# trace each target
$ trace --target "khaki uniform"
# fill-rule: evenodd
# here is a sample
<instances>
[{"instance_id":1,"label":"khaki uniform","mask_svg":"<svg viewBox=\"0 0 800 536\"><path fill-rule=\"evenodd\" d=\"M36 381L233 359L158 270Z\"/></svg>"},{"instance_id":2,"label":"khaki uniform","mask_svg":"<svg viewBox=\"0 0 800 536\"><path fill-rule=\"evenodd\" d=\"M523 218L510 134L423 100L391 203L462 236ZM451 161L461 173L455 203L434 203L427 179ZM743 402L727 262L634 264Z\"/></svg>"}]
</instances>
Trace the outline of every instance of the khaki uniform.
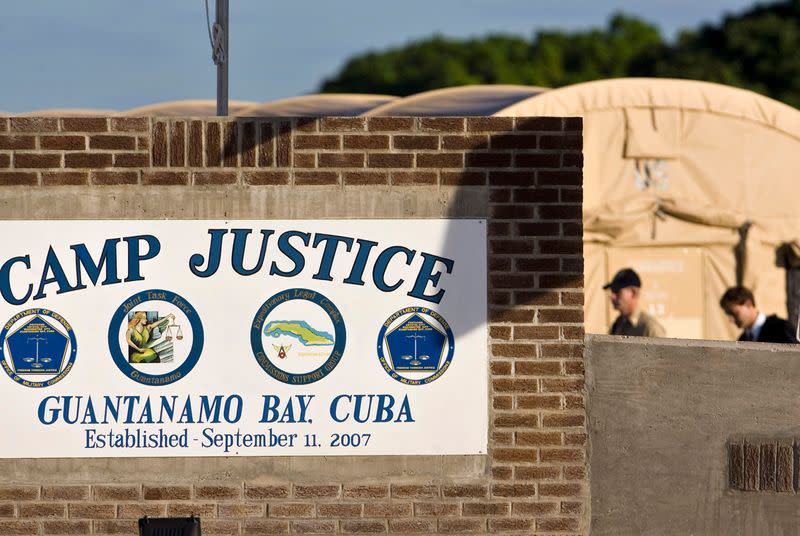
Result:
<instances>
[{"instance_id":1,"label":"khaki uniform","mask_svg":"<svg viewBox=\"0 0 800 536\"><path fill-rule=\"evenodd\" d=\"M650 315L644 312L638 311L628 317L620 315L612 325L609 333L612 335L635 336L654 337L666 337L666 332L662 325Z\"/></svg>"}]
</instances>

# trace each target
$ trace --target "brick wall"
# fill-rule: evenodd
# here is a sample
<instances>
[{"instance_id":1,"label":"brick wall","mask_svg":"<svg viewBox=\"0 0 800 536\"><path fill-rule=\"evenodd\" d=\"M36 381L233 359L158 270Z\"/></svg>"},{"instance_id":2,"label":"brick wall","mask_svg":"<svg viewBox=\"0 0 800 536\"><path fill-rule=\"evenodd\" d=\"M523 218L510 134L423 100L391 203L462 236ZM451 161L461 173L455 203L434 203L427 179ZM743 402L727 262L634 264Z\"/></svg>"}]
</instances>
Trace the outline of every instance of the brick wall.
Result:
<instances>
[{"instance_id":1,"label":"brick wall","mask_svg":"<svg viewBox=\"0 0 800 536\"><path fill-rule=\"evenodd\" d=\"M581 188L581 120L568 118L345 118L224 121L182 118L0 118L0 214L3 218L80 217L138 218L145 217L227 218L324 217L486 217L489 223L490 412L488 456L247 459L115 460L104 464L78 460L0 460L0 534L135 534L139 516L200 514L205 534L416 533L472 533L587 534L589 513L584 395ZM156 188L167 200L161 213L136 210L136 197ZM280 211L264 209L271 201Z\"/></svg>"}]
</instances>

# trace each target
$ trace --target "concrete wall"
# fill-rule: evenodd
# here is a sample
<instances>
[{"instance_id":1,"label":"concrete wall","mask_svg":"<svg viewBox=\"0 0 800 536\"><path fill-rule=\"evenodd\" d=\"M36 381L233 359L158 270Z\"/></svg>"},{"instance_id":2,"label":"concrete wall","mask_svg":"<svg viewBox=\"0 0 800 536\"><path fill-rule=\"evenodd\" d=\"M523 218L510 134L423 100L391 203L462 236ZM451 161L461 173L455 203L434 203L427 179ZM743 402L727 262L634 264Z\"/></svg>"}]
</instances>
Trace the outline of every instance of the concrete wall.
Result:
<instances>
[{"instance_id":1,"label":"concrete wall","mask_svg":"<svg viewBox=\"0 0 800 536\"><path fill-rule=\"evenodd\" d=\"M581 120L544 118L349 118L222 121L186 118L0 118L0 219L320 218L488 218L489 235L490 371L489 452L488 456L316 458L48 459L0 460L0 534L134 534L138 516L201 514L204 534L366 533L487 533L586 534L588 527L583 355L581 182Z\"/></svg>"},{"instance_id":2,"label":"concrete wall","mask_svg":"<svg viewBox=\"0 0 800 536\"><path fill-rule=\"evenodd\" d=\"M782 440L800 437L800 406L797 402L800 373L800 349L795 346L728 342L622 338L591 335L587 337L587 388L591 459L592 535L781 535L800 535L800 512L795 491L737 491L730 486L727 445L745 438L773 445Z\"/></svg>"}]
</instances>

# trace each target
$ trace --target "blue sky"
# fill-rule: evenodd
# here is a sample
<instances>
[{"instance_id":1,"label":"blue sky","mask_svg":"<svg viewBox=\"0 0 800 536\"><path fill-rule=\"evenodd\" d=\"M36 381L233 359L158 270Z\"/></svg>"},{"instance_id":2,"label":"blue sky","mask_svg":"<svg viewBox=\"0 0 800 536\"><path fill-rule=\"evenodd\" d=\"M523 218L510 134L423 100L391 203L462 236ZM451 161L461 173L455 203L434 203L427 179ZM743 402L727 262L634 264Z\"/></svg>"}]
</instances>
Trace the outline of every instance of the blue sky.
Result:
<instances>
[{"instance_id":1,"label":"blue sky","mask_svg":"<svg viewBox=\"0 0 800 536\"><path fill-rule=\"evenodd\" d=\"M719 20L725 13L740 11L753 3L749 0L519 0L309 0L231 0L230 98L263 101L314 92L322 79L335 73L349 56L370 49L381 49L438 33L455 37L479 36L492 31L528 36L541 27L574 29L605 25L611 13L621 10L658 24L669 38L682 28ZM0 23L0 111L20 112L46 108L79 107L125 109L160 101L215 97L215 69L211 61L203 0L17 0L4 2ZM214 0L209 0L213 19Z\"/></svg>"}]
</instances>

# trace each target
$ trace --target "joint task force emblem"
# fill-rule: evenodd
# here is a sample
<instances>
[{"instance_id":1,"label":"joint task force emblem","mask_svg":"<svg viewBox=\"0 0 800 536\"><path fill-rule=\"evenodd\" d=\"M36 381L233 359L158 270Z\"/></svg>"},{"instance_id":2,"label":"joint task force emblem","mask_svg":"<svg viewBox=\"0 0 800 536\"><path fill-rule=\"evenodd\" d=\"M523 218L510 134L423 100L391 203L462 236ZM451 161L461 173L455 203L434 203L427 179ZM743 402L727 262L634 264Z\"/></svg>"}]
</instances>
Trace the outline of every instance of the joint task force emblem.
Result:
<instances>
[{"instance_id":1,"label":"joint task force emblem","mask_svg":"<svg viewBox=\"0 0 800 536\"><path fill-rule=\"evenodd\" d=\"M30 309L14 316L4 325L0 337L0 356L3 369L13 381L25 386L37 388L50 386L63 379L73 366L77 352L77 344L72 328L66 320L55 312L45 309Z\"/></svg>"},{"instance_id":2,"label":"joint task force emblem","mask_svg":"<svg viewBox=\"0 0 800 536\"><path fill-rule=\"evenodd\" d=\"M424 385L432 382L441 377L451 364L455 348L454 337L450 327L443 317L436 312L426 307L407 307L396 312L387 319L382 326L378 336L377 349L379 360L385 371L395 380L407 385Z\"/></svg>"},{"instance_id":3,"label":"joint task force emblem","mask_svg":"<svg viewBox=\"0 0 800 536\"><path fill-rule=\"evenodd\" d=\"M258 364L272 378L287 384L304 385L318 381L328 375L339 363L343 355L346 339L346 333L344 321L338 309L327 297L316 291L300 288L291 288L278 293L267 299L257 311L251 327L251 347Z\"/></svg>"}]
</instances>

